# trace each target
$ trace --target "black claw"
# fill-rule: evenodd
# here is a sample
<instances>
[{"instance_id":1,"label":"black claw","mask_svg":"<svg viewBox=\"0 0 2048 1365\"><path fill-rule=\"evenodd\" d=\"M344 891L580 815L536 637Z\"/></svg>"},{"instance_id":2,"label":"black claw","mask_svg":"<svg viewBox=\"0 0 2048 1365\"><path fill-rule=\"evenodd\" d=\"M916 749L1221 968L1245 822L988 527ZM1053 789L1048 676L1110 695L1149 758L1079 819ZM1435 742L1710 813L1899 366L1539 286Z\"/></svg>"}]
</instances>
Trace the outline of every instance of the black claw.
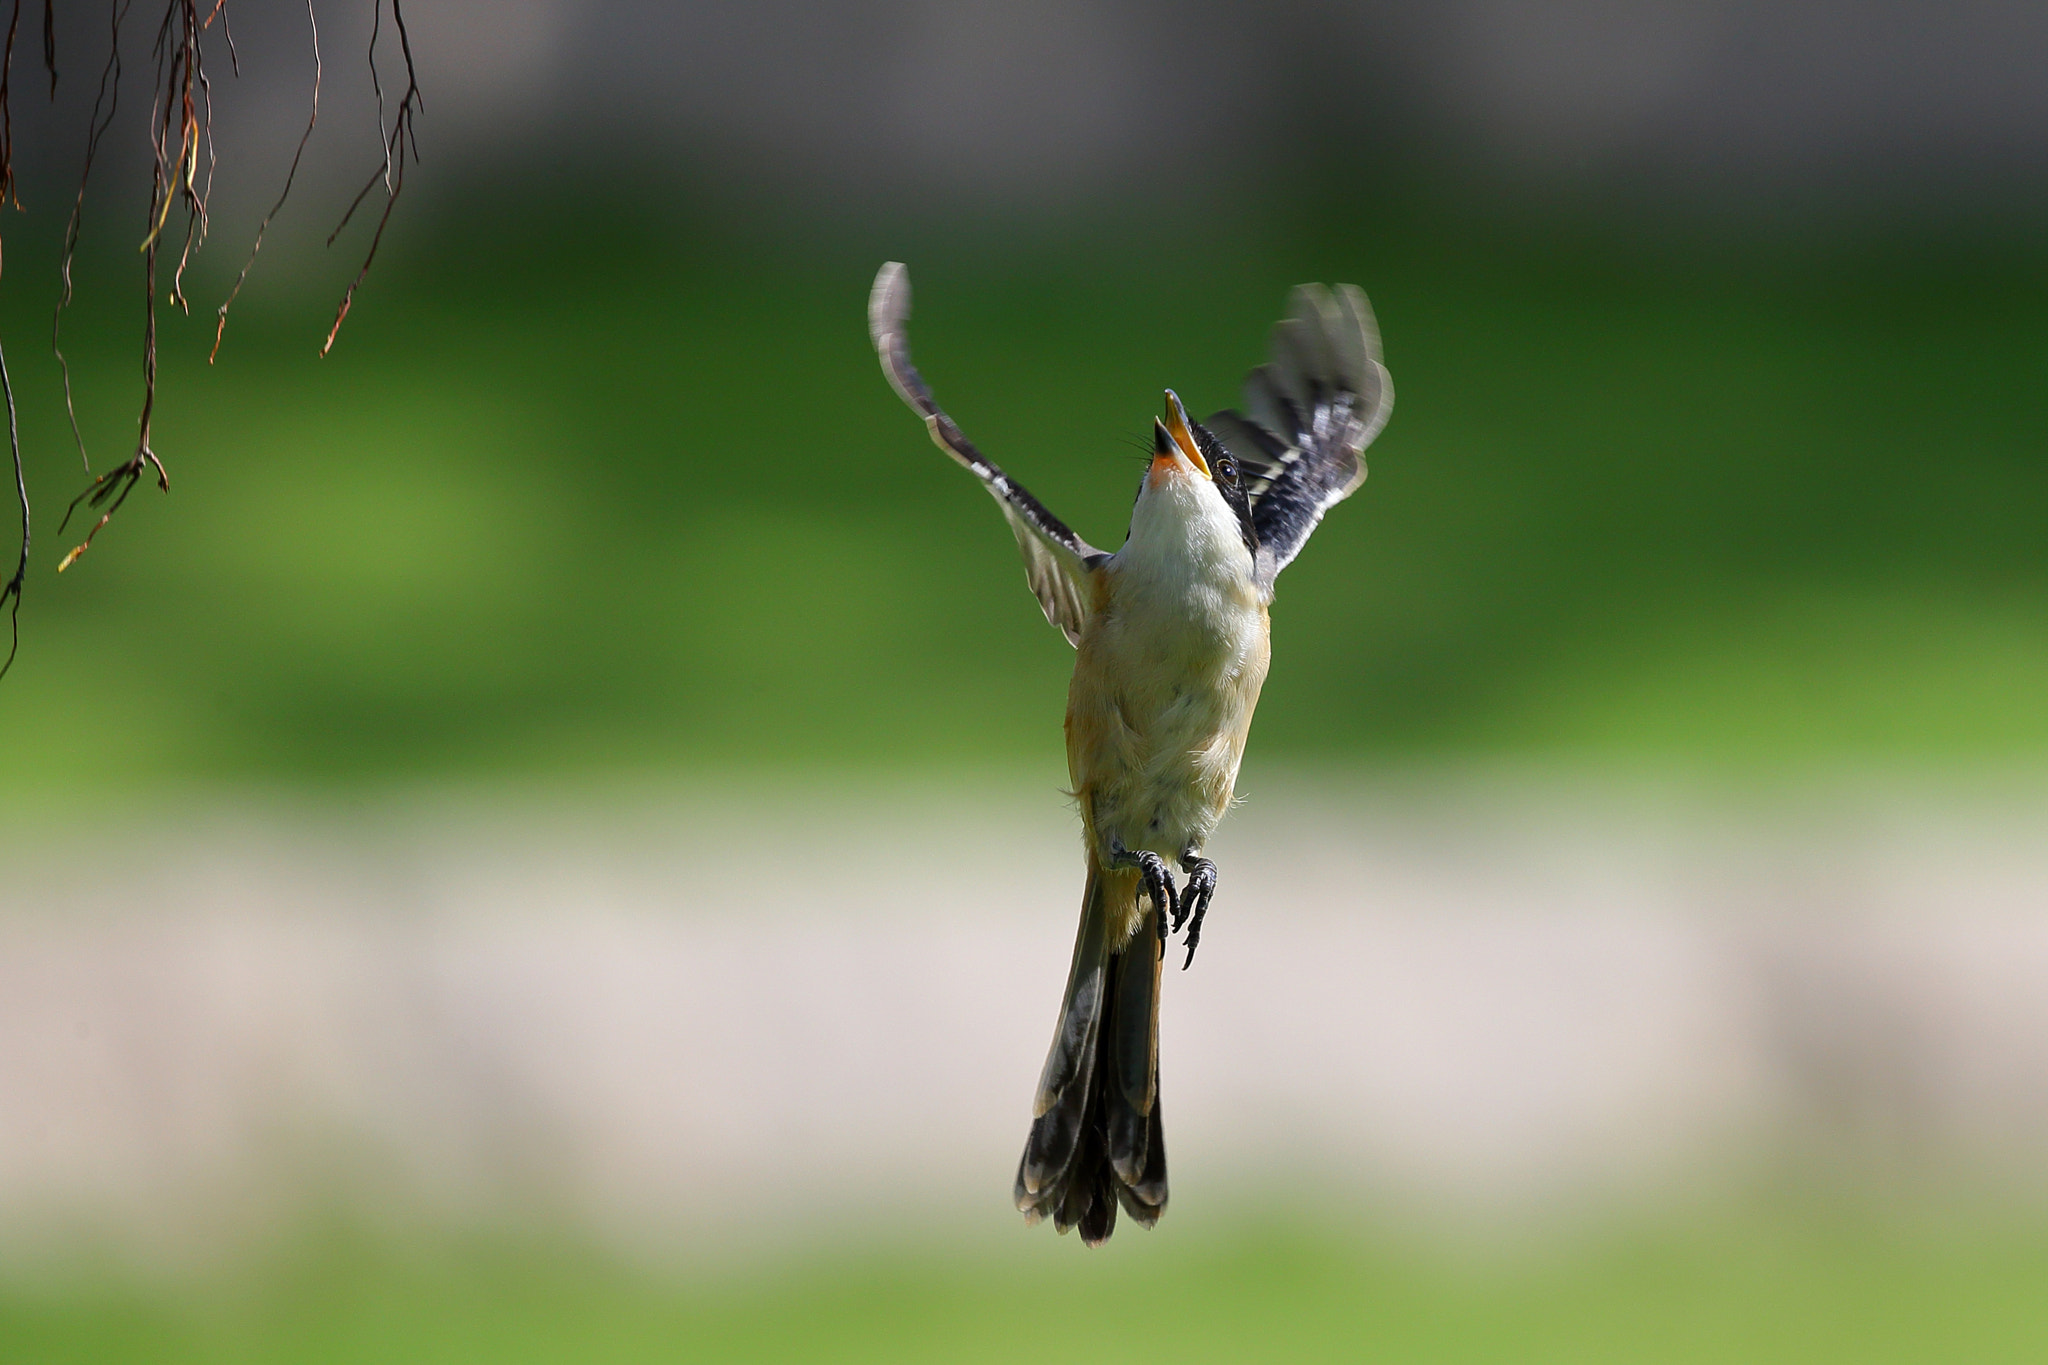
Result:
<instances>
[{"instance_id":1,"label":"black claw","mask_svg":"<svg viewBox=\"0 0 2048 1365\"><path fill-rule=\"evenodd\" d=\"M1146 885L1157 912L1163 920L1170 918L1176 926L1182 918L1180 901L1163 859L1154 853L1142 852L1137 855Z\"/></svg>"},{"instance_id":2,"label":"black claw","mask_svg":"<svg viewBox=\"0 0 2048 1365\"><path fill-rule=\"evenodd\" d=\"M1198 911L1192 916L1184 942L1187 954L1183 964L1184 971L1191 967L1199 941L1202 922L1202 912ZM1206 910L1206 901L1202 909Z\"/></svg>"},{"instance_id":3,"label":"black claw","mask_svg":"<svg viewBox=\"0 0 2048 1365\"><path fill-rule=\"evenodd\" d=\"M1112 862L1117 865L1138 867L1158 917L1162 952L1165 944L1168 924L1177 930L1184 917L1181 902L1164 860L1158 854L1146 850L1132 851L1124 848L1120 841L1112 841Z\"/></svg>"},{"instance_id":4,"label":"black claw","mask_svg":"<svg viewBox=\"0 0 2048 1365\"><path fill-rule=\"evenodd\" d=\"M1191 966L1199 940L1203 921L1212 899L1217 880L1217 869L1211 860L1188 854L1181 859L1182 866L1189 876L1181 899L1182 917L1176 920L1174 927L1177 931L1184 920L1187 927L1185 942L1187 954L1182 970Z\"/></svg>"}]
</instances>

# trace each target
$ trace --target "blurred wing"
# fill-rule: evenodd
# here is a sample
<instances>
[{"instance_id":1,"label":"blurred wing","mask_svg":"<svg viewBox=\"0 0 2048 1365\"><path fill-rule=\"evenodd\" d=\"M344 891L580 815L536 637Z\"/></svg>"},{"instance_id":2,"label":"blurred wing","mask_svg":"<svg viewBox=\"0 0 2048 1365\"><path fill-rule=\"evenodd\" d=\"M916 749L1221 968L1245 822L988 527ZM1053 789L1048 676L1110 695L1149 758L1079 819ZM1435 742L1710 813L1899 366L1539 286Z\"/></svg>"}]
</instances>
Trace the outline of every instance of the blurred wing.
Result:
<instances>
[{"instance_id":1,"label":"blurred wing","mask_svg":"<svg viewBox=\"0 0 2048 1365\"><path fill-rule=\"evenodd\" d=\"M1237 459L1252 506L1260 578L1267 586L1295 556L1329 507L1347 497L1366 477L1362 453L1387 422L1393 400L1392 382L1381 360L1379 333L1368 301L1355 286L1304 285L1292 292L1290 314L1273 328L1271 361L1250 371L1244 387L1246 413L1226 409L1205 423Z\"/></svg>"},{"instance_id":2,"label":"blurred wing","mask_svg":"<svg viewBox=\"0 0 2048 1365\"><path fill-rule=\"evenodd\" d=\"M1049 621L1064 633L1070 644L1077 644L1090 611L1090 573L1107 555L1086 543L970 443L950 417L937 406L927 385L911 362L905 331L912 297L905 266L891 261L879 270L870 294L869 317L871 337L889 382L902 399L923 418L935 443L980 479L1001 508L1014 533L1025 564L1027 581Z\"/></svg>"}]
</instances>

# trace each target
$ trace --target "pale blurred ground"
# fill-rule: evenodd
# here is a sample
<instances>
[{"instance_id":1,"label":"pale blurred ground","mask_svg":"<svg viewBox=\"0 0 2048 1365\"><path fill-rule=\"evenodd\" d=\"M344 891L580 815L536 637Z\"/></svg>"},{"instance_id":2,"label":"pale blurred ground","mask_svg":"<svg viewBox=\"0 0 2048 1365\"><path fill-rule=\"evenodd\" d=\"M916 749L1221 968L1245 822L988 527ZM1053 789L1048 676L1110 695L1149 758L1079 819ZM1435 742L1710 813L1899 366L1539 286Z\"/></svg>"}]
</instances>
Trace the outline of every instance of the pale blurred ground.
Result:
<instances>
[{"instance_id":1,"label":"pale blurred ground","mask_svg":"<svg viewBox=\"0 0 2048 1365\"><path fill-rule=\"evenodd\" d=\"M1080 874L1068 812L1051 790L970 781L864 788L746 786L717 809L658 790L504 798L424 794L346 808L302 798L191 805L126 829L118 846L52 829L8 831L0 859L0 1245L18 1269L86 1242L156 1265L210 1260L309 1213L451 1227L565 1218L632 1256L804 1243L849 1223L998 1226L1065 965ZM1847 787L1740 799L1621 782L1439 775L1366 784L1260 780L1215 846L1223 885L1194 971L1172 974L1164 1004L1164 1078L1176 1211L1238 1207L1267 1193L1324 1212L1479 1228L1700 1200L1769 1164L1819 1181L2026 1203L2048 1192L2048 795L2038 783Z\"/></svg>"}]
</instances>

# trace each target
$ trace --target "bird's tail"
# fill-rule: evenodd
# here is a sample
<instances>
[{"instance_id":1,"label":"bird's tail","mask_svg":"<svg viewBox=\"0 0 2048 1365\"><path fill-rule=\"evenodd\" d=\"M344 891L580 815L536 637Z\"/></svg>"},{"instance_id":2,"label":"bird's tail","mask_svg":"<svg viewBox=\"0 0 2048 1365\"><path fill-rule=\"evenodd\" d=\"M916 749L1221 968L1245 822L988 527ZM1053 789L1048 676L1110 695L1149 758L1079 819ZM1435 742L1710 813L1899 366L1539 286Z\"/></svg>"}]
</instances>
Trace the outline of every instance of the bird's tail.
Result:
<instances>
[{"instance_id":1,"label":"bird's tail","mask_svg":"<svg viewBox=\"0 0 2048 1365\"><path fill-rule=\"evenodd\" d=\"M1099 868L1091 855L1080 926L1057 1031L1044 1068L1014 1190L1017 1206L1030 1223L1050 1214L1061 1234L1077 1226L1086 1244L1098 1245L1112 1234L1119 1202L1140 1226L1152 1227L1165 1208L1168 1191L1158 1089L1158 1005L1163 951L1155 906L1141 914L1137 871Z\"/></svg>"}]
</instances>

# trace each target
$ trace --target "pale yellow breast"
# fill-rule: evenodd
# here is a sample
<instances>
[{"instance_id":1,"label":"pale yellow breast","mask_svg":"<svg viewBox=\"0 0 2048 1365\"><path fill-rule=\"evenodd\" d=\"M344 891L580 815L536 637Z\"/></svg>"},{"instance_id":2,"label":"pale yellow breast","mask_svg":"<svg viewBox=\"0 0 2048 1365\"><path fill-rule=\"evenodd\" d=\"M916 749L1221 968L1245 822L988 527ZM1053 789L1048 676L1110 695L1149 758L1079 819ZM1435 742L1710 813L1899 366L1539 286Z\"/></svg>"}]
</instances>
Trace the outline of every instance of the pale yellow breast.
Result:
<instances>
[{"instance_id":1,"label":"pale yellow breast","mask_svg":"<svg viewBox=\"0 0 2048 1365\"><path fill-rule=\"evenodd\" d=\"M1092 836L1173 856L1204 841L1229 804L1247 733L1270 658L1265 606L1254 598L1206 592L1175 604L1134 593L1127 602L1112 592L1081 641L1069 697L1067 732L1070 776Z\"/></svg>"}]
</instances>

